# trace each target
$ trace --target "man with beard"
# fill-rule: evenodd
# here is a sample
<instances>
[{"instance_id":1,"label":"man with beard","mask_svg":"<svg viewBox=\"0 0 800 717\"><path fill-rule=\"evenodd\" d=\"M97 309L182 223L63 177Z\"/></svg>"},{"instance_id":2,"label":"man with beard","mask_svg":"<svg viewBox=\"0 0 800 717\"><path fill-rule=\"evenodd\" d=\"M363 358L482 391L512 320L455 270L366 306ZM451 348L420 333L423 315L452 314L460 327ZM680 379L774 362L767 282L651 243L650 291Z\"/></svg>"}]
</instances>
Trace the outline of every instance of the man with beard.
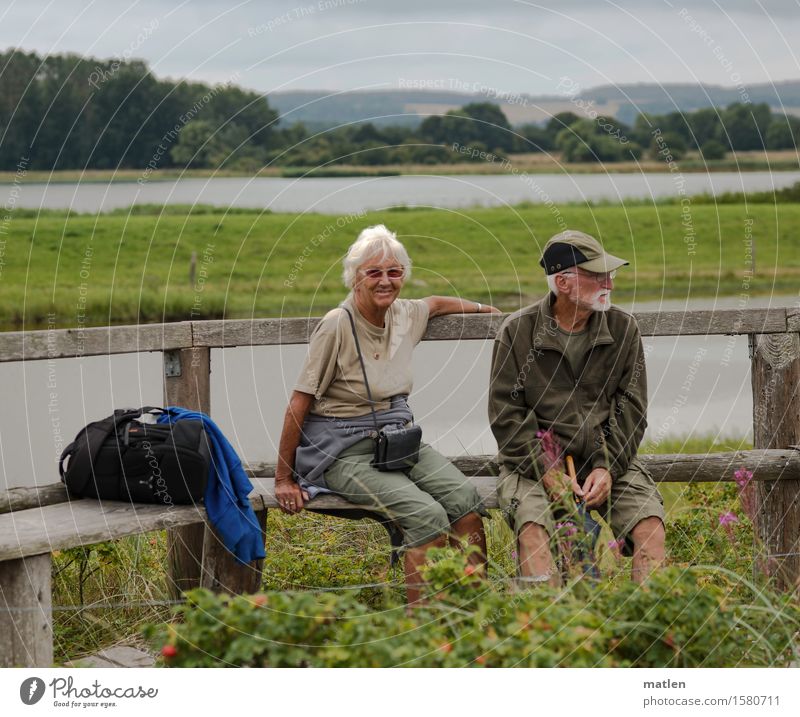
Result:
<instances>
[{"instance_id":1,"label":"man with beard","mask_svg":"<svg viewBox=\"0 0 800 717\"><path fill-rule=\"evenodd\" d=\"M632 578L639 581L664 560L664 504L650 475L636 456L645 431L647 403L645 361L640 333L634 317L610 304L615 271L629 262L606 253L598 240L582 232L568 229L547 241L540 264L545 270L550 293L540 301L507 317L494 342L489 404L490 423L498 444L501 472L498 487L498 501L517 537L520 576L531 581L559 582L549 543L563 525L580 526L582 510L595 509L607 519L623 554L632 555ZM575 467L572 478L563 466L568 456Z\"/></svg>"}]
</instances>

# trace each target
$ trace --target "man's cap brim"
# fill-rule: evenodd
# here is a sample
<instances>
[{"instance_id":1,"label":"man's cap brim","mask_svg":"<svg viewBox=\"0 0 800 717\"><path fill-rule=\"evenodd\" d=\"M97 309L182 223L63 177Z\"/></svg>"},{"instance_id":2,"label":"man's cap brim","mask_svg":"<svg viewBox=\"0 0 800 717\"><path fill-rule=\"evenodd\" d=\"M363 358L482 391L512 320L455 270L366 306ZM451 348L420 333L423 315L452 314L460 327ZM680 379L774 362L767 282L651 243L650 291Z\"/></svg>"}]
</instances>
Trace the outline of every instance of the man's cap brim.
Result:
<instances>
[{"instance_id":1,"label":"man's cap brim","mask_svg":"<svg viewBox=\"0 0 800 717\"><path fill-rule=\"evenodd\" d=\"M605 273L614 271L625 265L629 265L628 261L607 253L604 253L602 256L577 265L578 267L587 271L598 273Z\"/></svg>"}]
</instances>

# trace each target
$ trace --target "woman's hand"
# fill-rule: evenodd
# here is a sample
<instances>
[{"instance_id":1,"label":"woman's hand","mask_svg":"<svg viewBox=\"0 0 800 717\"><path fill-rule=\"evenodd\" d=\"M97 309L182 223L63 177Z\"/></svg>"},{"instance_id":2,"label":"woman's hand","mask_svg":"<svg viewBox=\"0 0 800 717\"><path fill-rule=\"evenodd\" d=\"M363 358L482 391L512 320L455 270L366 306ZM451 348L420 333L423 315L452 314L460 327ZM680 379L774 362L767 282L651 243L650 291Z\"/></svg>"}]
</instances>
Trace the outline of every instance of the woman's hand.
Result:
<instances>
[{"instance_id":1,"label":"woman's hand","mask_svg":"<svg viewBox=\"0 0 800 717\"><path fill-rule=\"evenodd\" d=\"M308 493L300 488L293 478L280 478L276 477L275 482L275 496L279 506L283 512L290 514L294 514L298 513L303 509L304 505L309 499Z\"/></svg>"}]
</instances>

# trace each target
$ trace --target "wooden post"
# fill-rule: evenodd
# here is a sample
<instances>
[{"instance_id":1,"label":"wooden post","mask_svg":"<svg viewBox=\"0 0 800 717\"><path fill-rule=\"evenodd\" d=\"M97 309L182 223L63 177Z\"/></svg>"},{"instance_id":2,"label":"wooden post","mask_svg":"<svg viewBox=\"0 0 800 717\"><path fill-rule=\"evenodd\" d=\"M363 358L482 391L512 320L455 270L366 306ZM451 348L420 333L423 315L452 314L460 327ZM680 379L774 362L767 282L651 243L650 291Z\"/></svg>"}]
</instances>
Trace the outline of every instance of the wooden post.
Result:
<instances>
[{"instance_id":1,"label":"wooden post","mask_svg":"<svg viewBox=\"0 0 800 717\"><path fill-rule=\"evenodd\" d=\"M53 666L53 648L51 586L51 554L46 554L0 562L0 651L0 668L21 667L49 668Z\"/></svg>"},{"instance_id":2,"label":"wooden post","mask_svg":"<svg viewBox=\"0 0 800 717\"><path fill-rule=\"evenodd\" d=\"M201 586L217 591L222 590L233 593L256 592L261 585L262 561L254 561L250 566L241 566L227 550L210 527L202 523L168 531L169 583L173 597L178 597L182 591ZM165 379L165 397L168 405L177 405L210 414L210 348L192 348L164 353ZM265 532L267 508L257 513L259 523Z\"/></svg>"},{"instance_id":3,"label":"wooden post","mask_svg":"<svg viewBox=\"0 0 800 717\"><path fill-rule=\"evenodd\" d=\"M190 348L164 352L164 368L165 376L164 395L165 405L180 406L210 414L210 348ZM168 584L173 599L177 599L183 591L198 587L200 583L205 524L199 523L167 531L168 567Z\"/></svg>"},{"instance_id":4,"label":"wooden post","mask_svg":"<svg viewBox=\"0 0 800 717\"><path fill-rule=\"evenodd\" d=\"M800 334L796 333L750 335L753 405L754 448L786 448L800 444ZM757 534L766 551L766 569L781 590L798 590L800 577L800 479L757 482L755 486Z\"/></svg>"},{"instance_id":5,"label":"wooden post","mask_svg":"<svg viewBox=\"0 0 800 717\"><path fill-rule=\"evenodd\" d=\"M215 592L223 591L234 594L255 593L260 589L263 569L263 560L255 560L246 567L235 561L213 529L207 528L205 534L201 580L201 587L207 588ZM256 512L256 516L263 535L266 531L267 508Z\"/></svg>"}]
</instances>

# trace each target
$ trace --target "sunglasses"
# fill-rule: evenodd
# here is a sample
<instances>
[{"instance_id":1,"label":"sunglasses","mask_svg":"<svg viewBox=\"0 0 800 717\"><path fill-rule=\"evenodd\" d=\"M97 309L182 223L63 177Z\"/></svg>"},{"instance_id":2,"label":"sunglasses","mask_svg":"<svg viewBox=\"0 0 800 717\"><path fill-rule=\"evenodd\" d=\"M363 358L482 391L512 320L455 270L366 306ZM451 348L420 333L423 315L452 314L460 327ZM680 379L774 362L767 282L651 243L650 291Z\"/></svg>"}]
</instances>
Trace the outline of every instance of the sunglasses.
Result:
<instances>
[{"instance_id":1,"label":"sunglasses","mask_svg":"<svg viewBox=\"0 0 800 717\"><path fill-rule=\"evenodd\" d=\"M377 268L370 268L363 270L365 276L370 279L378 279L382 278L384 274L390 279L398 280L404 278L405 270L401 267L392 267L385 270Z\"/></svg>"}]
</instances>

